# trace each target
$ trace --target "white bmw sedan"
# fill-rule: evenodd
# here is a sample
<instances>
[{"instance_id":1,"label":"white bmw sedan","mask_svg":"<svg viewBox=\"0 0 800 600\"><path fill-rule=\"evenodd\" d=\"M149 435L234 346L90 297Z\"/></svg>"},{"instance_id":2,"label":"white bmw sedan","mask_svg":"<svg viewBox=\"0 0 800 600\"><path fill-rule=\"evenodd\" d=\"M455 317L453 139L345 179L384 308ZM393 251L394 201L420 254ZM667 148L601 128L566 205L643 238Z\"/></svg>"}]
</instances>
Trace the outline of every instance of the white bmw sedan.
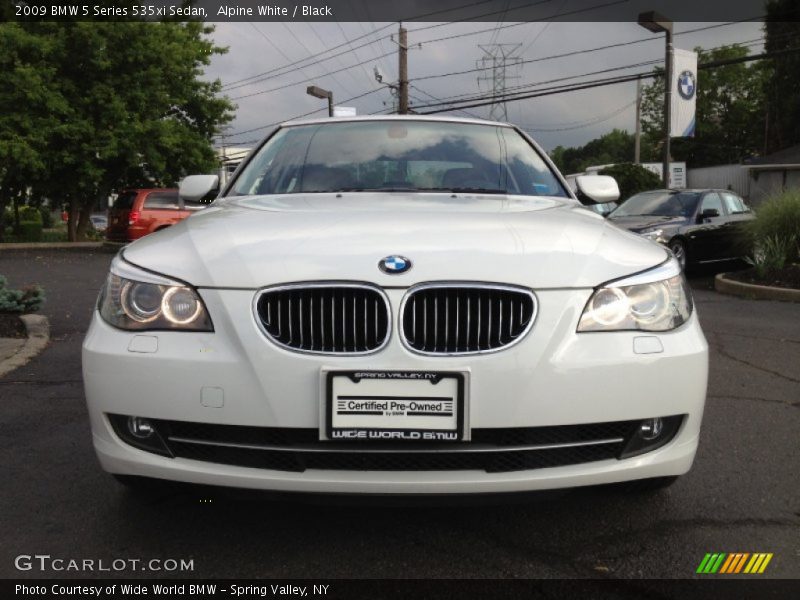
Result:
<instances>
[{"instance_id":1,"label":"white bmw sedan","mask_svg":"<svg viewBox=\"0 0 800 600\"><path fill-rule=\"evenodd\" d=\"M382 494L471 494L521 491L638 481L640 487L662 487L690 469L696 452L706 393L707 346L679 265L662 246L615 227L581 205L615 200L619 193L613 178L580 177L575 197L540 147L512 125L483 121L411 116L314 120L281 125L253 151L211 207L170 228L128 245L114 259L83 346L83 370L94 445L103 468L130 485L157 479L283 491ZM182 181L181 194L190 201L206 196L218 185L216 176L191 176Z\"/></svg>"}]
</instances>

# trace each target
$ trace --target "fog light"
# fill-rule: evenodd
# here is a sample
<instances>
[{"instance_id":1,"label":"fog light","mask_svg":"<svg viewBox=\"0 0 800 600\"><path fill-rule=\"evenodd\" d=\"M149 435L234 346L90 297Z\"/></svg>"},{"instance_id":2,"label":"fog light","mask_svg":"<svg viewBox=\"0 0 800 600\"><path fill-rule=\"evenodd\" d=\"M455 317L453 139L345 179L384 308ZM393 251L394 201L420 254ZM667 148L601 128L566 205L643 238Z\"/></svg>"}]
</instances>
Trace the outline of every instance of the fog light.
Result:
<instances>
[{"instance_id":1,"label":"fog light","mask_svg":"<svg viewBox=\"0 0 800 600\"><path fill-rule=\"evenodd\" d=\"M645 440L653 440L660 436L663 430L663 422L661 418L656 418L643 421L641 425L640 424L639 435Z\"/></svg>"},{"instance_id":2,"label":"fog light","mask_svg":"<svg viewBox=\"0 0 800 600\"><path fill-rule=\"evenodd\" d=\"M631 423L631 427L627 436L627 442L619 458L628 458L655 450L668 444L677 434L684 419L684 415L673 415L675 416L654 417Z\"/></svg>"},{"instance_id":3,"label":"fog light","mask_svg":"<svg viewBox=\"0 0 800 600\"><path fill-rule=\"evenodd\" d=\"M174 456L162 436L164 424L158 420L134 416L109 414L108 419L115 433L125 443L139 449L169 457Z\"/></svg>"},{"instance_id":4,"label":"fog light","mask_svg":"<svg viewBox=\"0 0 800 600\"><path fill-rule=\"evenodd\" d=\"M154 430L151 424L147 419L132 416L128 418L128 423L127 423L129 432L135 437L141 439L147 439L154 435Z\"/></svg>"}]
</instances>

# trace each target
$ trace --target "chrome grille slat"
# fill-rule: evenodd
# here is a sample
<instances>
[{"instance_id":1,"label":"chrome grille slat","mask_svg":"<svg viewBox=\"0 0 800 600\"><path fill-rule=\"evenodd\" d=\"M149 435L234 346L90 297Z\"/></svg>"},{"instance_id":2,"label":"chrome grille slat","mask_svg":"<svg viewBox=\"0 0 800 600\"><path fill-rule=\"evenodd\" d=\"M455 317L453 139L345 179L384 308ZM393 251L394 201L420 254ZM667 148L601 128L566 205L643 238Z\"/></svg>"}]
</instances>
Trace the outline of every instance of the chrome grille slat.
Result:
<instances>
[{"instance_id":1,"label":"chrome grille slat","mask_svg":"<svg viewBox=\"0 0 800 600\"><path fill-rule=\"evenodd\" d=\"M295 284L265 289L257 295L254 301L254 309L260 329L275 343L287 349L314 354L363 354L377 351L388 342L391 326L391 320L388 300L380 288L363 283L319 283Z\"/></svg>"},{"instance_id":2,"label":"chrome grille slat","mask_svg":"<svg viewBox=\"0 0 800 600\"><path fill-rule=\"evenodd\" d=\"M282 331L281 322L282 324L281 317L281 300L279 299L277 303L278 307L278 320L277 331L279 336L281 336Z\"/></svg>"},{"instance_id":3,"label":"chrome grille slat","mask_svg":"<svg viewBox=\"0 0 800 600\"><path fill-rule=\"evenodd\" d=\"M403 341L409 349L423 354L434 355L472 354L496 351L518 342L532 326L537 310L536 296L529 289L499 284L465 283L432 283L419 285L409 291L401 307L401 332Z\"/></svg>"},{"instance_id":4,"label":"chrome grille slat","mask_svg":"<svg viewBox=\"0 0 800 600\"><path fill-rule=\"evenodd\" d=\"M374 302L374 323L373 342L374 346L378 346L378 334L379 328L378 319L379 311L377 298Z\"/></svg>"}]
</instances>

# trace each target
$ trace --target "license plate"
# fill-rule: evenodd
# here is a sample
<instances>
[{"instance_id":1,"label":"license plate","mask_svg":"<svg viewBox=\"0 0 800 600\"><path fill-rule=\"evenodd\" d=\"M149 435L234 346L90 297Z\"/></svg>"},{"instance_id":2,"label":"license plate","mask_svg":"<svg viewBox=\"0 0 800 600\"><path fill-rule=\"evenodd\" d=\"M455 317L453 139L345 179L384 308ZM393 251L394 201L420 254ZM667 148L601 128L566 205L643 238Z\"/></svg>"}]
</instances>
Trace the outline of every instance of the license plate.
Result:
<instances>
[{"instance_id":1,"label":"license plate","mask_svg":"<svg viewBox=\"0 0 800 600\"><path fill-rule=\"evenodd\" d=\"M465 378L463 372L388 371L333 371L327 373L326 422L326 435L329 440L346 441L458 441L464 438L464 398Z\"/></svg>"}]
</instances>

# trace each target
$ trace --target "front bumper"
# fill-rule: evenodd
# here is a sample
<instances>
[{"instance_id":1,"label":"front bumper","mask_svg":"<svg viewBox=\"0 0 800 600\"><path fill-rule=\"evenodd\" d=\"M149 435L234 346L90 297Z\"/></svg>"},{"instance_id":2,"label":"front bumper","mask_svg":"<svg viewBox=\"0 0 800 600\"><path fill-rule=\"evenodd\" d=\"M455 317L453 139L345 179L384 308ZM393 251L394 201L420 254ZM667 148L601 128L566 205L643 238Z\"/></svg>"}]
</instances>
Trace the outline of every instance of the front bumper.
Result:
<instances>
[{"instance_id":1,"label":"front bumper","mask_svg":"<svg viewBox=\"0 0 800 600\"><path fill-rule=\"evenodd\" d=\"M519 344L494 354L458 357L413 355L397 338L396 329L389 344L376 354L358 357L305 355L281 349L266 339L256 324L252 311L253 290L200 290L214 322L215 333L160 332L138 333L116 330L95 315L83 346L83 369L95 448L103 468L110 472L207 484L275 490L336 493L409 494L487 493L559 488L682 474L690 469L696 450L705 397L708 365L707 346L695 314L678 330L659 334L628 332L575 334L575 327L591 290L538 290L539 314L531 331ZM665 446L639 456L501 473L480 470L392 471L321 469L292 472L162 456L130 446L118 437L108 421L108 414L135 415L153 419L275 428L318 428L323 415L324 384L321 374L326 369L465 371L468 375L466 416L469 429L525 428L626 421L668 415L686 415L678 434ZM405 290L387 290L394 315L397 311ZM643 345L651 353L636 353L634 339L643 337L656 338Z\"/></svg>"}]
</instances>

